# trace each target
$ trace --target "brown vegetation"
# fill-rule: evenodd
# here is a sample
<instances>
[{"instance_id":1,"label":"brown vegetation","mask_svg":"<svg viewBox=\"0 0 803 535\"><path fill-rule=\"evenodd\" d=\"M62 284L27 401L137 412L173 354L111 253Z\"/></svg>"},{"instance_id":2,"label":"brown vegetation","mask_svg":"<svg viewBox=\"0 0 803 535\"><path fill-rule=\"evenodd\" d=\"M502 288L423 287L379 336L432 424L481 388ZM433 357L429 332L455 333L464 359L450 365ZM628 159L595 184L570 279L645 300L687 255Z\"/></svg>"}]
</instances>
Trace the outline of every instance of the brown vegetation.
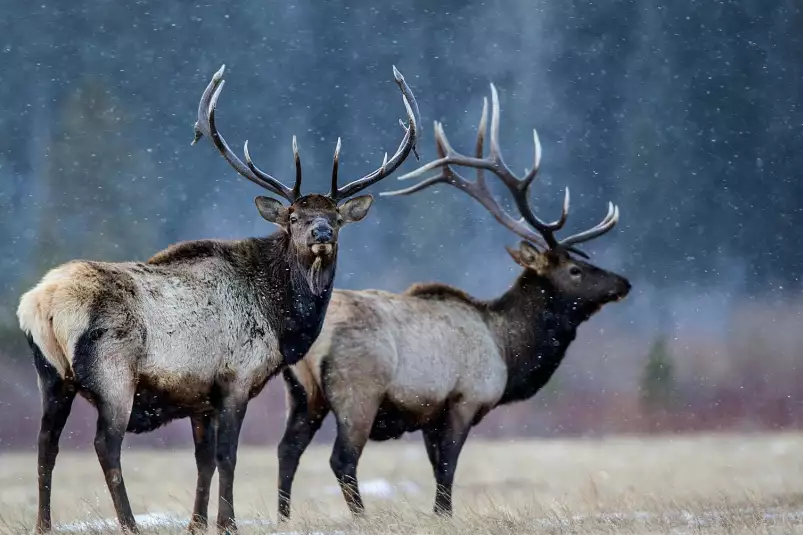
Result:
<instances>
[{"instance_id":1,"label":"brown vegetation","mask_svg":"<svg viewBox=\"0 0 803 535\"><path fill-rule=\"evenodd\" d=\"M580 531L584 533L803 533L803 434L795 433L638 437L468 442L456 476L455 520L438 521L429 512L435 488L421 440L368 444L360 467L368 517L364 522L352 523L328 464L330 447L311 446L300 465L295 504L300 514L280 531L367 533L445 533L546 534ZM189 517L196 470L190 450L169 452L137 451L125 454L128 492L136 514L176 514L182 523ZM112 518L115 514L94 455L89 452L65 452L55 473L54 520L57 524ZM10 453L0 457L0 532L27 532L35 519L36 474L34 454ZM275 447L241 449L235 502L241 518L274 522L276 458ZM258 530L243 524L244 533L266 532L271 528ZM180 527L158 533L181 533Z\"/></svg>"}]
</instances>

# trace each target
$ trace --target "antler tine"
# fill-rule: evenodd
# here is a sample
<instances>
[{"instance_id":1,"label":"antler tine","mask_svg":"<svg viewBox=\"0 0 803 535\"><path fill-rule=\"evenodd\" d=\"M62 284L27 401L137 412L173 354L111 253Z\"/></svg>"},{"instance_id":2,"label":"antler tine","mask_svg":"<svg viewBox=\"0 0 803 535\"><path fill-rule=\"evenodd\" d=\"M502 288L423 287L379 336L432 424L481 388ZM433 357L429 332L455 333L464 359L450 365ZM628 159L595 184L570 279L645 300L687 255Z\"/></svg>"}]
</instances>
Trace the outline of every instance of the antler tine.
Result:
<instances>
[{"instance_id":1,"label":"antler tine","mask_svg":"<svg viewBox=\"0 0 803 535\"><path fill-rule=\"evenodd\" d=\"M431 168L440 167L440 174L423 180L419 183L404 189L380 193L380 196L408 195L425 189L436 184L443 183L456 187L476 200L491 213L498 222L521 237L537 245L546 246L541 235L534 232L520 221L512 218L497 202L488 188L486 182L479 177L476 181L471 182L452 169L447 160L466 158L455 153L449 144L441 123L435 122L434 128L435 132L436 148L440 158L435 162L446 162L435 166L427 165L418 170L398 178L400 180L422 175L421 170L426 167ZM478 147L481 151L483 137L480 133L478 137ZM483 126L484 114L480 124Z\"/></svg>"},{"instance_id":2,"label":"antler tine","mask_svg":"<svg viewBox=\"0 0 803 535\"><path fill-rule=\"evenodd\" d=\"M503 225L525 239L538 243L546 242L548 248L562 247L563 249L587 258L586 254L572 245L584 242L608 232L618 222L619 208L610 203L608 215L596 226L562 240L557 239L554 233L563 227L567 221L570 203L570 191L566 188L560 218L547 224L535 216L529 205L528 191L540 168L542 150L537 131L533 131L534 156L533 167L520 180L508 167L502 158L499 141L500 116L498 95L495 86L491 83L491 126L490 153L488 157L482 157L487 118L487 99L483 99L483 111L478 130L474 157L462 155L453 149L440 122L435 122L435 135L438 158L400 177L399 181L418 178L435 169L441 169L441 174L426 179L413 186L398 191L382 192L380 196L406 195L417 192L439 183L447 183L465 192L480 202ZM500 179L512 195L522 219L515 220L502 210L491 194L484 180L484 171L490 171ZM469 182L451 168L453 164L477 169L477 181Z\"/></svg>"},{"instance_id":3,"label":"antler tine","mask_svg":"<svg viewBox=\"0 0 803 535\"><path fill-rule=\"evenodd\" d=\"M534 153L534 161L532 169L528 172L522 181L524 183L523 188L526 192L536 177L540 167L542 153L542 149L536 129L533 129Z\"/></svg>"},{"instance_id":4,"label":"antler tine","mask_svg":"<svg viewBox=\"0 0 803 535\"><path fill-rule=\"evenodd\" d=\"M565 224L568 214L568 192L564 200L563 210L559 219L550 223L545 222L536 216L530 207L528 194L529 188L534 180L540 167L541 155L541 146L537 131L534 130L534 164L532 169L520 180L505 163L502 156L499 141L500 115L500 108L498 94L494 84L490 84L492 97L491 132L491 151L490 158L495 167L493 171L501 180L511 193L515 203L524 220L541 233L551 248L557 245L557 240L554 236L554 232L560 229Z\"/></svg>"},{"instance_id":5,"label":"antler tine","mask_svg":"<svg viewBox=\"0 0 803 535\"><path fill-rule=\"evenodd\" d=\"M337 189L337 184L339 164L339 156L341 148L341 139L342 138L338 137L333 159L333 167L332 176L331 191L336 193Z\"/></svg>"},{"instance_id":6,"label":"antler tine","mask_svg":"<svg viewBox=\"0 0 803 535\"><path fill-rule=\"evenodd\" d=\"M439 183L448 183L453 179L456 174L449 166L442 166L440 170L440 174L430 177L415 185L399 190L379 193L380 196L387 196L406 195L417 192ZM446 149L444 146L444 141L439 135L439 129L440 123L435 120L434 126L436 145L436 151L442 159L446 156Z\"/></svg>"},{"instance_id":7,"label":"antler tine","mask_svg":"<svg viewBox=\"0 0 803 535\"><path fill-rule=\"evenodd\" d=\"M500 112L498 96L495 86L491 84L492 99L491 112L491 127L490 154L486 159L481 156L487 117L487 100L484 99L483 114L480 122L475 157L471 157L460 154L451 147L440 123L435 124L436 136L443 145L445 152L440 158L400 177L399 181L419 177L433 169L456 165L478 169L478 182L484 182L483 171L489 171L495 174L509 190L524 221L537 230L542 237L541 241L545 241L549 247L557 247L557 240L554 236L554 232L563 226L568 214L568 189L564 199L563 210L559 219L551 223L545 223L534 214L529 206L528 189L536 174L532 171L523 179L519 179L503 161L499 144ZM536 133L534 134L535 154L533 169L537 172L541 157L541 147ZM523 227L520 221L517 226Z\"/></svg>"},{"instance_id":8,"label":"antler tine","mask_svg":"<svg viewBox=\"0 0 803 535\"><path fill-rule=\"evenodd\" d=\"M617 223L619 219L619 210L617 206L609 202L609 208L606 217L598 224L590 229L560 240L559 245L562 247L567 248L580 243L585 242L604 234L611 230Z\"/></svg>"},{"instance_id":9,"label":"antler tine","mask_svg":"<svg viewBox=\"0 0 803 535\"><path fill-rule=\"evenodd\" d=\"M475 157L479 159L483 158L485 135L487 127L487 104L488 106L487 98L483 97L483 105L481 117L478 127L477 137L475 147ZM481 168L477 168L477 182L484 182L484 169Z\"/></svg>"},{"instance_id":10,"label":"antler tine","mask_svg":"<svg viewBox=\"0 0 803 535\"><path fill-rule=\"evenodd\" d=\"M337 187L337 177L333 175L332 190L329 195L337 201L349 197L390 175L402 164L412 150L414 151L418 136L419 115L418 106L412 91L399 71L393 66L395 80L402 92L403 101L409 122L408 126L404 127L405 133L396 153L388 160L384 161L382 166L371 173L340 188Z\"/></svg>"},{"instance_id":11,"label":"antler tine","mask_svg":"<svg viewBox=\"0 0 803 535\"><path fill-rule=\"evenodd\" d=\"M262 186L292 202L298 197L295 195L296 187L291 190L277 180L258 168L252 161L248 147L248 139L244 144L244 151L245 161L248 168L256 177L263 181ZM299 169L297 166L297 180L296 186L300 187L300 183L298 179L298 173ZM276 185L275 187L271 184L270 180L274 181ZM230 161L233 166L235 165ZM248 176L245 177L250 179Z\"/></svg>"},{"instance_id":12,"label":"antler tine","mask_svg":"<svg viewBox=\"0 0 803 535\"><path fill-rule=\"evenodd\" d=\"M515 175L505 163L501 153L499 141L500 117L500 108L498 94L494 84L491 82L491 126L490 153L489 158L495 169L492 170L516 197L520 197L520 192L524 191L523 181L516 177Z\"/></svg>"},{"instance_id":13,"label":"antler tine","mask_svg":"<svg viewBox=\"0 0 803 535\"><path fill-rule=\"evenodd\" d=\"M536 129L533 129L534 157L533 167L527 173L521 182L520 188L523 190L523 196L527 199L529 190L539 170L542 156L542 148L538 134ZM550 229L553 233L562 228L567 221L570 203L570 198L569 187L565 188L564 200L560 217L556 220L550 223L546 223L546 227Z\"/></svg>"},{"instance_id":14,"label":"antler tine","mask_svg":"<svg viewBox=\"0 0 803 535\"><path fill-rule=\"evenodd\" d=\"M536 129L533 129L534 157L533 167L528 171L523 179L519 182L518 186L522 191L522 196L527 200L529 193L529 189L537 175L540 168L542 153L542 148L538 134ZM530 214L534 221L538 221L538 224L543 224L549 231L553 233L562 228L565 224L567 220L569 208L569 190L567 186L565 190L564 201L561 214L559 218L551 223L544 223L538 218L534 214Z\"/></svg>"},{"instance_id":15,"label":"antler tine","mask_svg":"<svg viewBox=\"0 0 803 535\"><path fill-rule=\"evenodd\" d=\"M296 172L296 176L294 186L292 192L294 197L296 198L300 197L300 190L302 175L302 170L300 157L298 149L297 140L296 136L294 134L292 140L292 147L293 153Z\"/></svg>"},{"instance_id":16,"label":"antler tine","mask_svg":"<svg viewBox=\"0 0 803 535\"><path fill-rule=\"evenodd\" d=\"M194 138L190 145L195 145L199 139L205 135L211 138L208 122L209 105L214 93L223 82L223 76L225 69L225 63L220 68L214 75L202 94L202 96L198 106L197 119L194 125Z\"/></svg>"},{"instance_id":17,"label":"antler tine","mask_svg":"<svg viewBox=\"0 0 803 535\"><path fill-rule=\"evenodd\" d=\"M292 190L273 177L258 169L251 160L248 150L248 144L246 140L244 148L246 163L242 162L232 151L216 127L215 115L217 102L225 82L223 78L225 66L224 64L215 74L203 93L199 103L197 118L194 128L194 138L191 144L193 145L204 135L210 139L229 164L243 177L291 202L297 198L300 187L300 167L297 166L297 173L296 186Z\"/></svg>"}]
</instances>

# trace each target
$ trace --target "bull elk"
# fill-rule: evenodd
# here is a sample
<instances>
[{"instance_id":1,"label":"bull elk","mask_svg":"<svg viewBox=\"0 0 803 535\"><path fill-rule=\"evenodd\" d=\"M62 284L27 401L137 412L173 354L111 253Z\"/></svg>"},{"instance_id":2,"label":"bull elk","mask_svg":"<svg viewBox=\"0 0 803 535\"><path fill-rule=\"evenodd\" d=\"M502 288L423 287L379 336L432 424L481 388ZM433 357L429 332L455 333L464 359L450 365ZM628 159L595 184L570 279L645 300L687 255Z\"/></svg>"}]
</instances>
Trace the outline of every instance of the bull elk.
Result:
<instances>
[{"instance_id":1,"label":"bull elk","mask_svg":"<svg viewBox=\"0 0 803 535\"><path fill-rule=\"evenodd\" d=\"M504 163L499 146L499 101L493 84L489 157L483 157L487 117L487 99L483 107L474 157L459 154L450 146L441 123L435 123L435 138L439 158L400 178L415 178L437 168L441 173L408 188L379 195L408 195L438 184L451 185L479 202L497 221L524 240L517 249L507 249L513 260L525 269L505 295L483 302L456 288L441 284L415 284L402 294L379 291L335 291L320 335L304 359L283 371L288 407L285 433L279 445L278 512L280 520L289 517L292 484L301 456L330 410L336 416L337 434L329 462L352 514L359 517L365 511L357 483L357 464L367 440L384 441L421 429L437 486L434 512L448 516L452 514L452 485L459 455L469 433L493 408L532 397L545 385L560 364L580 325L607 303L625 298L631 284L624 278L579 259L588 257L575 246L609 232L618 221L618 208L609 203L608 214L596 227L559 240L555 234L567 221L569 205L568 188L559 220L544 223L531 209L527 195L539 169L542 148L534 132L535 158L533 168L520 179ZM483 173L492 172L508 190L522 218L514 219L494 200ZM477 178L472 183L451 167L476 168Z\"/></svg>"},{"instance_id":2,"label":"bull elk","mask_svg":"<svg viewBox=\"0 0 803 535\"><path fill-rule=\"evenodd\" d=\"M191 418L198 474L196 496L190 528L206 528L210 482L216 467L219 471L218 529L236 530L233 502L233 484L239 433L248 403L280 369L301 359L319 334L330 297L335 274L339 229L366 216L374 199L369 195L349 198L393 173L414 149L418 133L417 106L411 90L394 66L394 78L401 90L409 122L396 153L372 173L338 188L339 138L335 154L329 194L301 194L301 162L294 136L295 183L291 189L254 165L245 143L245 162L235 155L216 128L215 109L224 84L222 66L201 95L193 144L205 135L240 175L290 203L259 195L254 201L260 216L281 229L269 236L231 241L206 240L177 243L144 262L111 263L75 260L55 268L21 298L17 316L33 352L43 408L38 445L38 511L36 531L51 531L51 484L60 436L76 393L91 401L98 413L95 448L122 529L137 531L121 471L120 452L124 434L149 432L173 420Z\"/></svg>"}]
</instances>

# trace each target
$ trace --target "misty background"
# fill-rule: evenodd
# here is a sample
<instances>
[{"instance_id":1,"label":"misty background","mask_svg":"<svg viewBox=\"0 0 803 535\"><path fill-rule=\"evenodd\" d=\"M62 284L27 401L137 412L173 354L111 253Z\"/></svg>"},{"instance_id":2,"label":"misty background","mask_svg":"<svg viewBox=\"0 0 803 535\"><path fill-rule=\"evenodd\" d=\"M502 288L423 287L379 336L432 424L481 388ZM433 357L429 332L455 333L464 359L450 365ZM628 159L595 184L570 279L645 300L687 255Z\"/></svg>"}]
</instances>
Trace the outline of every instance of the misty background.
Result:
<instances>
[{"instance_id":1,"label":"misty background","mask_svg":"<svg viewBox=\"0 0 803 535\"><path fill-rule=\"evenodd\" d=\"M628 276L635 288L624 302L610 305L583 327L556 376L535 399L493 412L478 432L500 436L795 427L803 423L803 354L800 229L803 222L803 6L791 0L699 1L613 0L609 2L524 0L497 1L317 2L245 0L232 4L205 2L0 0L0 66L0 407L0 447L32 447L41 410L31 358L14 316L19 297L51 268L69 259L143 260L177 240L265 235L276 229L259 218L252 199L265 191L238 176L206 139L190 147L199 97L215 71L226 63L226 85L219 102L217 120L221 133L239 155L247 138L256 164L288 183L293 179L291 136L297 134L304 171L303 192L326 192L336 138L342 137L341 182L373 171L401 140L402 99L392 77L392 65L399 67L417 98L422 116L421 164L435 157L432 122L441 119L456 150L470 153L484 97L493 81L500 93L502 154L517 173L532 164L532 128L538 129L544 154L533 202L545 220L559 213L563 187L572 188L572 207L565 233L592 226L604 216L609 199L620 206L621 218L616 230L586 246L594 263ZM467 196L444 186L409 197L377 198L368 218L342 231L336 287L401 291L416 281L442 281L486 299L502 293L520 272L503 248L519 241ZM244 442L271 443L281 437L284 408L281 380L274 380L250 406L243 433ZM90 446L95 413L80 399L65 430L63 445ZM129 445L190 446L189 424L183 420L149 435L126 438ZM369 189L374 194L406 185L390 178ZM411 156L396 176L416 167ZM332 437L330 420L318 440Z\"/></svg>"}]
</instances>

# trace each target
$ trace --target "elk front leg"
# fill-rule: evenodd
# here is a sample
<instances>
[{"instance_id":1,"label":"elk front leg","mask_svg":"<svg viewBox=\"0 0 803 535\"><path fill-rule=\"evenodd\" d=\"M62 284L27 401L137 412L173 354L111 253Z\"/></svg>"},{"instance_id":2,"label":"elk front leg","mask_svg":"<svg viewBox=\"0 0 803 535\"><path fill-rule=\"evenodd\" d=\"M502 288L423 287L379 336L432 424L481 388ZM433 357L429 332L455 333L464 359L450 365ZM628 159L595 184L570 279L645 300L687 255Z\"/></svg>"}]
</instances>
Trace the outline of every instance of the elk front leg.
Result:
<instances>
[{"instance_id":1,"label":"elk front leg","mask_svg":"<svg viewBox=\"0 0 803 535\"><path fill-rule=\"evenodd\" d=\"M215 427L212 414L206 413L191 417L191 422L195 447L195 455L197 471L197 480L195 500L192 516L188 529L192 532L206 530L208 525L208 506L211 483L215 470Z\"/></svg>"},{"instance_id":2,"label":"elk front leg","mask_svg":"<svg viewBox=\"0 0 803 535\"><path fill-rule=\"evenodd\" d=\"M51 373L39 373L42 405L42 413L38 443L38 510L35 532L42 533L50 532L52 528L51 515L51 497L52 475L59 449L59 441L63 428L70 413L75 394L75 387L60 378L55 370L51 369Z\"/></svg>"},{"instance_id":3,"label":"elk front leg","mask_svg":"<svg viewBox=\"0 0 803 535\"><path fill-rule=\"evenodd\" d=\"M223 399L222 407L217 413L217 431L215 456L219 477L219 502L217 520L217 527L219 532L229 534L236 533L237 529L235 520L233 490L239 436L247 405L247 396L235 398Z\"/></svg>"},{"instance_id":4,"label":"elk front leg","mask_svg":"<svg viewBox=\"0 0 803 535\"><path fill-rule=\"evenodd\" d=\"M434 476L437 477L436 469L438 465L439 450L441 427L441 422L440 424L422 428L422 434L428 458L432 467Z\"/></svg>"},{"instance_id":5,"label":"elk front leg","mask_svg":"<svg viewBox=\"0 0 803 535\"><path fill-rule=\"evenodd\" d=\"M452 500L452 491L454 478L460 453L470 430L472 420L477 412L477 408L467 403L459 403L451 405L440 426L428 430L424 437L428 444L428 450L432 447L433 451L430 455L437 486L435 503L433 510L435 514L442 516L452 516L453 511Z\"/></svg>"}]
</instances>

